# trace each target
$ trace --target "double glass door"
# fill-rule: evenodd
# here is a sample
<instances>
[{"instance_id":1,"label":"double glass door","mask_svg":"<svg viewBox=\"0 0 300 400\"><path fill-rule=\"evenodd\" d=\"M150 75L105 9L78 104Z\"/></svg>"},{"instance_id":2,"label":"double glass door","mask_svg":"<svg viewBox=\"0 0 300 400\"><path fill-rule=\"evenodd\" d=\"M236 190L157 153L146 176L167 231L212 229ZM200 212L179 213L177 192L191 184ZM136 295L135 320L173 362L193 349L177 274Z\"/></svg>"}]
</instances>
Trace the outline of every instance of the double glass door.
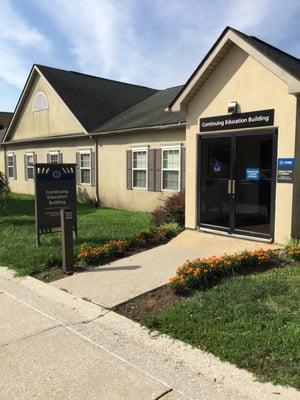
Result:
<instances>
[{"instance_id":1,"label":"double glass door","mask_svg":"<svg viewBox=\"0 0 300 400\"><path fill-rule=\"evenodd\" d=\"M200 226L221 230L229 232L268 238L272 237L273 227L273 189L275 185L275 164L276 154L274 133L251 132L246 134L233 134L222 136L201 137L200 142L201 155L200 168L201 177L200 182Z\"/></svg>"}]
</instances>

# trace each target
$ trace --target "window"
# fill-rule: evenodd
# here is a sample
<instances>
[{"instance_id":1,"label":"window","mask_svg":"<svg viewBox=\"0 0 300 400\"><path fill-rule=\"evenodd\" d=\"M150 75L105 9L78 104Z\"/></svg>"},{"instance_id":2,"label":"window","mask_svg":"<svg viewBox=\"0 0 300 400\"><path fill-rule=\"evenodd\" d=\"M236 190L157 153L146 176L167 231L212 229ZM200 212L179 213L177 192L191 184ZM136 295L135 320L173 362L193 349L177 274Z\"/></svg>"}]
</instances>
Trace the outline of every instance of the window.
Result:
<instances>
[{"instance_id":1,"label":"window","mask_svg":"<svg viewBox=\"0 0 300 400\"><path fill-rule=\"evenodd\" d=\"M30 180L34 178L34 154L32 153L28 154L26 154L26 177L29 181Z\"/></svg>"},{"instance_id":2,"label":"window","mask_svg":"<svg viewBox=\"0 0 300 400\"><path fill-rule=\"evenodd\" d=\"M147 149L133 149L132 152L132 186L135 189L147 189L147 163L148 165L147 158L148 153Z\"/></svg>"},{"instance_id":3,"label":"window","mask_svg":"<svg viewBox=\"0 0 300 400\"><path fill-rule=\"evenodd\" d=\"M50 152L49 155L49 161L51 164L55 164L59 163L59 152L57 151L55 152Z\"/></svg>"},{"instance_id":4,"label":"window","mask_svg":"<svg viewBox=\"0 0 300 400\"><path fill-rule=\"evenodd\" d=\"M90 150L86 150L88 151L81 151L80 154L80 183L83 184L91 184L91 154Z\"/></svg>"},{"instance_id":5,"label":"window","mask_svg":"<svg viewBox=\"0 0 300 400\"><path fill-rule=\"evenodd\" d=\"M167 147L162 149L162 191L178 191L180 188L180 147Z\"/></svg>"},{"instance_id":6,"label":"window","mask_svg":"<svg viewBox=\"0 0 300 400\"><path fill-rule=\"evenodd\" d=\"M15 171L14 158L14 154L12 153L8 153L7 158L7 170L8 178L14 178L15 176Z\"/></svg>"},{"instance_id":7,"label":"window","mask_svg":"<svg viewBox=\"0 0 300 400\"><path fill-rule=\"evenodd\" d=\"M34 97L33 99L32 106L32 111L34 112L43 110L48 109L48 103L47 96L42 92L37 92Z\"/></svg>"}]
</instances>

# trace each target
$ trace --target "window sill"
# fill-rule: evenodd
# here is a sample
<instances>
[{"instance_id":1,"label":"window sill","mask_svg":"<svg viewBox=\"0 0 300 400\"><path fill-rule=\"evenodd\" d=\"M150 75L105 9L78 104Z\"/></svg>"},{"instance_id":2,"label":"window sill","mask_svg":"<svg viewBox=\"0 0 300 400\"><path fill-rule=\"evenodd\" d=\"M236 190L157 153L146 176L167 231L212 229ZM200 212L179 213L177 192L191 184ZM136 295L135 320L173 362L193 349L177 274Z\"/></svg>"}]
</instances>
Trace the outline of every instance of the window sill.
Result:
<instances>
[{"instance_id":1,"label":"window sill","mask_svg":"<svg viewBox=\"0 0 300 400\"><path fill-rule=\"evenodd\" d=\"M136 190L141 191L141 190L146 191L148 191L148 188L147 187L143 188L139 187L132 187L132 190Z\"/></svg>"}]
</instances>

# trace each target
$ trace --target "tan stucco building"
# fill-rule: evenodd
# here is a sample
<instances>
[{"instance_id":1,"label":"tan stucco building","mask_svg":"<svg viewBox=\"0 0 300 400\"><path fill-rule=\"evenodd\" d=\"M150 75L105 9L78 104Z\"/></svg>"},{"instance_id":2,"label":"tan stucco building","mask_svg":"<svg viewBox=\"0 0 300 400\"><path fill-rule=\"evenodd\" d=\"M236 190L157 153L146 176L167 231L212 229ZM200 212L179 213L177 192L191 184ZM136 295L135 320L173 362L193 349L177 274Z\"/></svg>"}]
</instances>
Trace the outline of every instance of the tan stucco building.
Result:
<instances>
[{"instance_id":1,"label":"tan stucco building","mask_svg":"<svg viewBox=\"0 0 300 400\"><path fill-rule=\"evenodd\" d=\"M237 235L284 243L291 237L300 235L300 220L297 204L300 196L299 125L300 60L255 38L227 27L185 85L160 91L76 73L35 65L30 74L3 142L3 163L14 192L33 193L33 162L77 162L77 194L80 200L92 199L105 206L138 210L152 210L171 192L186 189L186 228L207 230L228 235Z\"/></svg>"},{"instance_id":2,"label":"tan stucco building","mask_svg":"<svg viewBox=\"0 0 300 400\"><path fill-rule=\"evenodd\" d=\"M183 113L166 113L165 109L182 87L177 87L159 91L154 89L109 80L69 71L65 71L38 65L34 65L21 95L12 120L3 140L3 167L9 179L12 192L34 194L34 163L52 162L77 163L77 192L79 201L94 201L103 206L135 210L152 210L163 202L167 195L175 191L184 190L185 164L185 117Z\"/></svg>"}]
</instances>

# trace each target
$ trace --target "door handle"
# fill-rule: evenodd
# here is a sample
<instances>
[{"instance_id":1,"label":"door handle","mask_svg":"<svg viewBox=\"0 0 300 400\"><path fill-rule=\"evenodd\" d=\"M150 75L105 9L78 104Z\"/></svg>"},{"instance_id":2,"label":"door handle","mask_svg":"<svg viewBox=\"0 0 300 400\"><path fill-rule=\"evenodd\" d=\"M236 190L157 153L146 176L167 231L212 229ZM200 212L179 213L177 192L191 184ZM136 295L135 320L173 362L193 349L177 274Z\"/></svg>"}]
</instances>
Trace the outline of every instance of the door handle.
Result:
<instances>
[{"instance_id":1,"label":"door handle","mask_svg":"<svg viewBox=\"0 0 300 400\"><path fill-rule=\"evenodd\" d=\"M228 184L227 191L228 189L228 194L232 194L232 181L230 180L228 180Z\"/></svg>"},{"instance_id":2,"label":"door handle","mask_svg":"<svg viewBox=\"0 0 300 400\"><path fill-rule=\"evenodd\" d=\"M236 194L235 190L236 186L236 181L234 180L236 179L232 180L232 194L235 195Z\"/></svg>"}]
</instances>

